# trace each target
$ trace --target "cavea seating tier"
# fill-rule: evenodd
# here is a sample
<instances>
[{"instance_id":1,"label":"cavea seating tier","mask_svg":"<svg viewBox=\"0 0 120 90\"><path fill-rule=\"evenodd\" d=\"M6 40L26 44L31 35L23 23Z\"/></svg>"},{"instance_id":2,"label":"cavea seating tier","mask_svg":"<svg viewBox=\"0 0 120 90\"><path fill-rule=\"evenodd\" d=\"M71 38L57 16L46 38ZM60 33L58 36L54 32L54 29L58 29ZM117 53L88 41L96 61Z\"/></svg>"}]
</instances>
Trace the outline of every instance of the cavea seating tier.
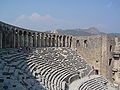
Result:
<instances>
[{"instance_id":1,"label":"cavea seating tier","mask_svg":"<svg viewBox=\"0 0 120 90\"><path fill-rule=\"evenodd\" d=\"M17 49L1 49L0 54L0 90L73 90L70 88L74 87L78 88L74 90L89 90L87 89L96 90L100 90L104 89L107 90L107 86L106 86L108 82L107 80L100 76L96 76L93 78L89 78L88 74L92 71L91 67L87 64L85 60L81 57L73 50L67 47L47 47L43 48L31 48L31 50L30 51L26 51ZM78 81L79 81L78 84L80 85L76 86L73 84ZM81 79L85 78L86 82ZM94 76L92 72L90 76ZM86 78L88 78L88 79L86 81Z\"/></svg>"}]
</instances>

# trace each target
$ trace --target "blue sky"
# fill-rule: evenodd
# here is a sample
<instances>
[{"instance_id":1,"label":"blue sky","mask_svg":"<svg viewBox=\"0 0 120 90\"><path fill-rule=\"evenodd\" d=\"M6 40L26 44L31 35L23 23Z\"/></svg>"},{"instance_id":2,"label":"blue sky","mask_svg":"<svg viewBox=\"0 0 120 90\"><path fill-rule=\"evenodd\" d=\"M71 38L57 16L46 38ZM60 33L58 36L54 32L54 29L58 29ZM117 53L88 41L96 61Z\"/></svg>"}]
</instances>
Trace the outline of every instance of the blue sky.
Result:
<instances>
[{"instance_id":1,"label":"blue sky","mask_svg":"<svg viewBox=\"0 0 120 90\"><path fill-rule=\"evenodd\" d=\"M96 27L102 32L110 33L113 32L120 33L120 0L0 0L0 21L1 21L18 26L25 28L43 31L47 30L64 29L70 29L83 28Z\"/></svg>"}]
</instances>

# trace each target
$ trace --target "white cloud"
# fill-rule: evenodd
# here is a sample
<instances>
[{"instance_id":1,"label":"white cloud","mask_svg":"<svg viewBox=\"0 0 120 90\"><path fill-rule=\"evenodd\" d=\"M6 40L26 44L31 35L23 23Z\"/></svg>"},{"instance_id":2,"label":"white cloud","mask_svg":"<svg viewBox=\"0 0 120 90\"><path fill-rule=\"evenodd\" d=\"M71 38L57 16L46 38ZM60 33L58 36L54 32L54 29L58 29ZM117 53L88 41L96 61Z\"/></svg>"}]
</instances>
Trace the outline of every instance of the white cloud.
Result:
<instances>
[{"instance_id":1,"label":"white cloud","mask_svg":"<svg viewBox=\"0 0 120 90\"><path fill-rule=\"evenodd\" d=\"M46 15L42 16L37 13L34 13L30 15L20 15L19 18L18 16L14 22L14 24L24 28L28 28L33 29L45 31L46 30L51 30L63 28L63 29L66 28L72 28L72 26L76 25L72 23L72 22L60 19L55 18L49 15Z\"/></svg>"},{"instance_id":2,"label":"white cloud","mask_svg":"<svg viewBox=\"0 0 120 90\"><path fill-rule=\"evenodd\" d=\"M96 26L96 27L101 28L106 28L108 26L105 24L99 24L97 25Z\"/></svg>"},{"instance_id":3,"label":"white cloud","mask_svg":"<svg viewBox=\"0 0 120 90\"><path fill-rule=\"evenodd\" d=\"M112 0L111 2L109 2L106 6L107 8L111 8L113 4Z\"/></svg>"}]
</instances>

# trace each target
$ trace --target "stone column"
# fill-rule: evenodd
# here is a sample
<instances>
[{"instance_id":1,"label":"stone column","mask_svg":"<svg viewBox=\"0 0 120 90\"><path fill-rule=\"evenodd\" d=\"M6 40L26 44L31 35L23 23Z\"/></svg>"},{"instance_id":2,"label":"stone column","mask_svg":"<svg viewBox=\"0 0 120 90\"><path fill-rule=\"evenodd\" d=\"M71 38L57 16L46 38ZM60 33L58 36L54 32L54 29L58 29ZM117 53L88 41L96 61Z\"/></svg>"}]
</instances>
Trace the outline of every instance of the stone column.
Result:
<instances>
[{"instance_id":1,"label":"stone column","mask_svg":"<svg viewBox=\"0 0 120 90\"><path fill-rule=\"evenodd\" d=\"M16 46L16 33L17 32L13 31L13 48L17 47Z\"/></svg>"},{"instance_id":2,"label":"stone column","mask_svg":"<svg viewBox=\"0 0 120 90\"><path fill-rule=\"evenodd\" d=\"M47 47L49 47L49 34L47 34Z\"/></svg>"},{"instance_id":3,"label":"stone column","mask_svg":"<svg viewBox=\"0 0 120 90\"><path fill-rule=\"evenodd\" d=\"M39 33L39 37L40 35L39 40L39 44L40 46L38 47L41 47L41 33Z\"/></svg>"},{"instance_id":4,"label":"stone column","mask_svg":"<svg viewBox=\"0 0 120 90\"><path fill-rule=\"evenodd\" d=\"M26 45L28 48L28 31L26 34Z\"/></svg>"},{"instance_id":5,"label":"stone column","mask_svg":"<svg viewBox=\"0 0 120 90\"><path fill-rule=\"evenodd\" d=\"M46 33L45 39L46 47L48 47L48 35Z\"/></svg>"},{"instance_id":6,"label":"stone column","mask_svg":"<svg viewBox=\"0 0 120 90\"><path fill-rule=\"evenodd\" d=\"M0 30L0 49L2 49L2 32Z\"/></svg>"},{"instance_id":7,"label":"stone column","mask_svg":"<svg viewBox=\"0 0 120 90\"><path fill-rule=\"evenodd\" d=\"M57 38L55 34L54 36L54 45L56 48L57 44Z\"/></svg>"},{"instance_id":8,"label":"stone column","mask_svg":"<svg viewBox=\"0 0 120 90\"><path fill-rule=\"evenodd\" d=\"M63 45L63 36L60 36L60 47L64 46Z\"/></svg>"},{"instance_id":9,"label":"stone column","mask_svg":"<svg viewBox=\"0 0 120 90\"><path fill-rule=\"evenodd\" d=\"M24 46L27 47L28 47L28 32L24 33Z\"/></svg>"},{"instance_id":10,"label":"stone column","mask_svg":"<svg viewBox=\"0 0 120 90\"><path fill-rule=\"evenodd\" d=\"M38 33L37 36L37 47L40 47L40 33Z\"/></svg>"},{"instance_id":11,"label":"stone column","mask_svg":"<svg viewBox=\"0 0 120 90\"><path fill-rule=\"evenodd\" d=\"M36 31L33 35L33 47L37 47L37 36Z\"/></svg>"},{"instance_id":12,"label":"stone column","mask_svg":"<svg viewBox=\"0 0 120 90\"><path fill-rule=\"evenodd\" d=\"M65 47L67 47L67 37L65 35Z\"/></svg>"},{"instance_id":13,"label":"stone column","mask_svg":"<svg viewBox=\"0 0 120 90\"><path fill-rule=\"evenodd\" d=\"M35 47L37 47L37 38L38 36L36 32L35 33Z\"/></svg>"},{"instance_id":14,"label":"stone column","mask_svg":"<svg viewBox=\"0 0 120 90\"><path fill-rule=\"evenodd\" d=\"M32 36L30 32L28 32L28 45L30 48L31 44L31 38Z\"/></svg>"},{"instance_id":15,"label":"stone column","mask_svg":"<svg viewBox=\"0 0 120 90\"><path fill-rule=\"evenodd\" d=\"M53 48L55 45L55 38L53 34L52 36L51 39L52 37L51 44Z\"/></svg>"},{"instance_id":16,"label":"stone column","mask_svg":"<svg viewBox=\"0 0 120 90\"><path fill-rule=\"evenodd\" d=\"M49 47L53 46L51 44L51 35L49 33L49 38L48 43L49 41Z\"/></svg>"},{"instance_id":17,"label":"stone column","mask_svg":"<svg viewBox=\"0 0 120 90\"><path fill-rule=\"evenodd\" d=\"M58 47L60 47L60 36L58 36Z\"/></svg>"},{"instance_id":18,"label":"stone column","mask_svg":"<svg viewBox=\"0 0 120 90\"><path fill-rule=\"evenodd\" d=\"M53 46L53 35L51 33L50 40L51 38L50 44L52 48Z\"/></svg>"},{"instance_id":19,"label":"stone column","mask_svg":"<svg viewBox=\"0 0 120 90\"><path fill-rule=\"evenodd\" d=\"M21 40L21 46L24 47L24 33L22 31Z\"/></svg>"},{"instance_id":20,"label":"stone column","mask_svg":"<svg viewBox=\"0 0 120 90\"><path fill-rule=\"evenodd\" d=\"M42 33L41 36L41 46L44 47L45 45L45 40L44 33Z\"/></svg>"},{"instance_id":21,"label":"stone column","mask_svg":"<svg viewBox=\"0 0 120 90\"><path fill-rule=\"evenodd\" d=\"M30 46L33 47L33 32L30 37Z\"/></svg>"},{"instance_id":22,"label":"stone column","mask_svg":"<svg viewBox=\"0 0 120 90\"><path fill-rule=\"evenodd\" d=\"M18 30L16 35L17 37L17 47L21 46L20 45L20 37L19 32Z\"/></svg>"},{"instance_id":23,"label":"stone column","mask_svg":"<svg viewBox=\"0 0 120 90\"><path fill-rule=\"evenodd\" d=\"M47 46L47 36L48 35L44 34L44 42L46 48Z\"/></svg>"}]
</instances>

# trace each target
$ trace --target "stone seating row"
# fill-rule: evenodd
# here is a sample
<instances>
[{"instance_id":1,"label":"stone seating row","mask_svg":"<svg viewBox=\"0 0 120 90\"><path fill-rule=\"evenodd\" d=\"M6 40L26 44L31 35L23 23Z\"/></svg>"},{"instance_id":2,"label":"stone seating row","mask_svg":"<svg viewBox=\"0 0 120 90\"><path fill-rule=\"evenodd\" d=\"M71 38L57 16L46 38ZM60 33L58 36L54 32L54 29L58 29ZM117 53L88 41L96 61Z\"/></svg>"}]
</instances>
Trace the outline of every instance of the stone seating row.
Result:
<instances>
[{"instance_id":1,"label":"stone seating row","mask_svg":"<svg viewBox=\"0 0 120 90\"><path fill-rule=\"evenodd\" d=\"M83 73L86 73L82 76L85 77L83 76L88 74L87 73L91 70L90 66L88 66L86 62L79 57L74 51L69 48L56 48L52 47L54 48L41 48L33 49L33 51L29 53L22 52L18 52L18 51L14 49L13 51L11 50L1 51L5 53L3 54L1 54L1 59L0 57L1 64L0 62L1 72L0 77L1 77L5 80L7 79L5 78L10 78L10 80L17 80L15 81L21 85L19 85L15 86L17 87L19 86L23 88L23 90L27 88L31 89L36 88L32 86L34 85L37 87L40 86L41 90L43 89L54 90L61 90L66 88L66 85L68 85L73 82L73 81L78 79L81 78L80 74ZM11 83L7 86L10 88L11 87ZM33 81L38 83L32 83ZM83 71L85 70L87 71L85 72ZM87 69L88 69L89 69L88 72ZM5 82L4 84L6 84Z\"/></svg>"},{"instance_id":2,"label":"stone seating row","mask_svg":"<svg viewBox=\"0 0 120 90\"><path fill-rule=\"evenodd\" d=\"M24 65L21 63L24 63L27 59L26 53L22 52L18 52L16 48L16 51L14 48L12 52L12 49L9 50L1 50L0 53L1 53L0 56L0 90L22 90L20 89L25 90L36 90L34 89L39 90L39 89L41 90L45 90L45 88L42 88L44 87L40 85L38 81L36 81L34 77L33 78L32 73L28 72L30 73L29 75L27 71L26 73L25 70L22 69ZM25 66L27 64L26 62ZM9 60L9 64L8 62Z\"/></svg>"},{"instance_id":3,"label":"stone seating row","mask_svg":"<svg viewBox=\"0 0 120 90\"><path fill-rule=\"evenodd\" d=\"M79 90L104 90L108 88L106 86L107 84L109 82L102 77L97 77L86 81L79 86Z\"/></svg>"}]
</instances>

